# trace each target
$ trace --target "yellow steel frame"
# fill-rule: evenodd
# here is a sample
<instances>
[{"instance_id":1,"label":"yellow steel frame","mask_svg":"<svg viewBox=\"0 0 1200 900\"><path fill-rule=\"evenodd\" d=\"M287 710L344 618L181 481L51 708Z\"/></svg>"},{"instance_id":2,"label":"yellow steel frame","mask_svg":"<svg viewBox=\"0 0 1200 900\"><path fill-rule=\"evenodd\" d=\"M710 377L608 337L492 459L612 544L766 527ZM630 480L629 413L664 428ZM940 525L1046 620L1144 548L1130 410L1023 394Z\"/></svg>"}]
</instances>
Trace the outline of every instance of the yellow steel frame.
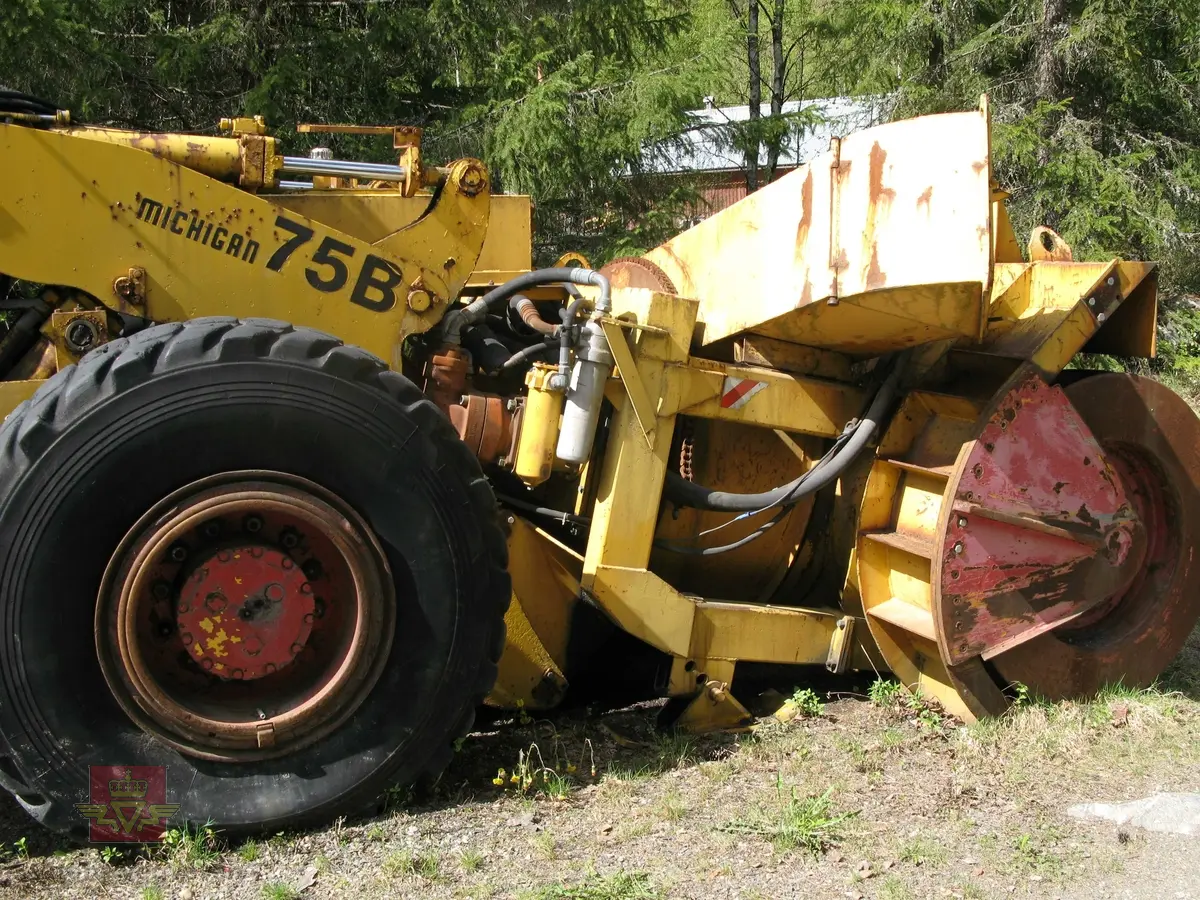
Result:
<instances>
[{"instance_id":1,"label":"yellow steel frame","mask_svg":"<svg viewBox=\"0 0 1200 900\"><path fill-rule=\"evenodd\" d=\"M615 408L598 486L581 581L582 589L621 628L674 658L669 690L674 695L698 695L681 720L690 728L725 727L744 714L727 691L737 661L826 664L833 648L839 657L846 630L842 611L709 601L683 594L648 569L659 503L647 500L661 496L676 417L679 413L831 437L840 434L849 419L860 412L864 394L851 386L750 366L721 363L690 357L689 342L696 324L697 301L642 289L616 289L613 300L618 316L604 321L624 389L607 393ZM762 381L766 386L741 407L722 406L719 399L728 376Z\"/></svg>"},{"instance_id":2,"label":"yellow steel frame","mask_svg":"<svg viewBox=\"0 0 1200 900\"><path fill-rule=\"evenodd\" d=\"M69 130L47 131L0 124L0 153L13 176L0 181L0 272L29 281L72 285L115 309L122 308L115 283L135 269L144 272L144 316L155 321L175 321L216 314L269 316L330 332L400 367L399 344L406 335L429 330L467 283L480 256L489 221L490 195L482 165L465 159L450 167L441 191L419 219L398 221L394 229L370 242L284 208L268 196L247 192L173 160L131 146L78 136Z\"/></svg>"}]
</instances>

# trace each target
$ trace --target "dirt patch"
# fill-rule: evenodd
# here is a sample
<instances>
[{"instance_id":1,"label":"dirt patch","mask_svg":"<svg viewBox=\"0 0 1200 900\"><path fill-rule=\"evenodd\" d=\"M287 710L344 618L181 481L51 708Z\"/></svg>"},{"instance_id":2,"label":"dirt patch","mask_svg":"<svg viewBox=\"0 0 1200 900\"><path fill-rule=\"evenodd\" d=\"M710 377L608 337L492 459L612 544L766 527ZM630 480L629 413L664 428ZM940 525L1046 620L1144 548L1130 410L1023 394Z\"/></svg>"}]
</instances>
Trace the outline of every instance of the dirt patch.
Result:
<instances>
[{"instance_id":1,"label":"dirt patch","mask_svg":"<svg viewBox=\"0 0 1200 900\"><path fill-rule=\"evenodd\" d=\"M644 705L602 714L498 722L469 737L441 782L416 794L392 795L377 815L302 834L279 834L229 846L217 835L175 835L172 847L128 857L57 843L5 797L0 813L0 897L277 900L300 897L559 898L772 898L793 897L932 898L1192 896L1200 882L1200 863L1188 838L1137 832L1066 817L1071 802L1129 800L1154 792L1194 790L1200 772L1200 639L1195 635L1159 687L1145 692L1113 690L1086 704L1026 705L1005 718L964 728L882 686L855 696L802 697L786 723L768 717L753 733L696 738L660 734L655 728L656 705Z\"/></svg>"}]
</instances>

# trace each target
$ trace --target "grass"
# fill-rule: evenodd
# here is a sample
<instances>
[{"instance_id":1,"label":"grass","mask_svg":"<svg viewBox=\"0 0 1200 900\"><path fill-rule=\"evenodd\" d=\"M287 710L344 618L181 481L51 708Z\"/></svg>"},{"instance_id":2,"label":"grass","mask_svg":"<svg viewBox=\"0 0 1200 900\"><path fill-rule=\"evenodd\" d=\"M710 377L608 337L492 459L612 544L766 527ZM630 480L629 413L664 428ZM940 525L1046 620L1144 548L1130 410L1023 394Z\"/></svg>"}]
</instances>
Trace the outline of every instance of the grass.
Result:
<instances>
[{"instance_id":1,"label":"grass","mask_svg":"<svg viewBox=\"0 0 1200 900\"><path fill-rule=\"evenodd\" d=\"M173 869L188 869L203 870L213 867L220 859L222 845L217 831L208 825L196 827L185 825L179 828L168 829L163 835L160 852L170 863Z\"/></svg>"},{"instance_id":2,"label":"grass","mask_svg":"<svg viewBox=\"0 0 1200 900\"><path fill-rule=\"evenodd\" d=\"M646 873L619 873L604 878L594 874L574 886L557 884L544 887L535 892L521 894L522 900L663 900L667 896L654 885Z\"/></svg>"},{"instance_id":3,"label":"grass","mask_svg":"<svg viewBox=\"0 0 1200 900\"><path fill-rule=\"evenodd\" d=\"M139 900L165 900L165 893L162 887L156 884L144 886L139 895Z\"/></svg>"},{"instance_id":4,"label":"grass","mask_svg":"<svg viewBox=\"0 0 1200 900\"><path fill-rule=\"evenodd\" d=\"M557 846L554 837L548 832L544 832L534 836L530 842L534 849L541 858L547 860L553 860L557 859Z\"/></svg>"},{"instance_id":5,"label":"grass","mask_svg":"<svg viewBox=\"0 0 1200 900\"><path fill-rule=\"evenodd\" d=\"M661 811L662 817L668 821L677 822L684 818L688 812L688 808L677 790L671 789L664 796Z\"/></svg>"},{"instance_id":6,"label":"grass","mask_svg":"<svg viewBox=\"0 0 1200 900\"><path fill-rule=\"evenodd\" d=\"M237 856L242 860L246 862L253 862L258 860L262 854L257 843L253 840L247 840L237 849Z\"/></svg>"},{"instance_id":7,"label":"grass","mask_svg":"<svg viewBox=\"0 0 1200 900\"><path fill-rule=\"evenodd\" d=\"M760 811L750 818L735 820L720 826L720 830L736 834L753 835L769 840L777 852L782 853L801 848L816 856L823 853L843 840L845 822L853 817L854 813L833 813L830 789L818 796L800 797L794 787L785 795L781 781L777 779L777 802L774 809Z\"/></svg>"},{"instance_id":8,"label":"grass","mask_svg":"<svg viewBox=\"0 0 1200 900\"><path fill-rule=\"evenodd\" d=\"M1042 841L1039 837L1026 833L1019 836L1014 844L1011 860L1014 869L1020 872L1037 874L1047 878L1056 879L1061 878L1064 873L1064 862L1061 856L1042 845Z\"/></svg>"},{"instance_id":9,"label":"grass","mask_svg":"<svg viewBox=\"0 0 1200 900\"><path fill-rule=\"evenodd\" d=\"M437 881L440 876L440 860L436 853L420 854L414 854L406 850L392 853L384 861L382 867L385 873L394 877L411 876L416 876L428 881Z\"/></svg>"},{"instance_id":10,"label":"grass","mask_svg":"<svg viewBox=\"0 0 1200 900\"><path fill-rule=\"evenodd\" d=\"M911 900L913 894L906 884L896 876L890 875L884 878L879 886L877 896L881 900Z\"/></svg>"},{"instance_id":11,"label":"grass","mask_svg":"<svg viewBox=\"0 0 1200 900\"><path fill-rule=\"evenodd\" d=\"M263 900L298 900L300 893L296 888L289 884L282 882L270 882L262 886L261 893Z\"/></svg>"},{"instance_id":12,"label":"grass","mask_svg":"<svg viewBox=\"0 0 1200 900\"><path fill-rule=\"evenodd\" d=\"M946 861L947 853L943 845L932 840L918 836L907 840L901 847L898 854L900 861L918 865L928 864L939 865Z\"/></svg>"},{"instance_id":13,"label":"grass","mask_svg":"<svg viewBox=\"0 0 1200 900\"><path fill-rule=\"evenodd\" d=\"M477 871L482 867L484 858L481 853L473 849L468 848L460 852L459 859L459 864L463 871L469 873Z\"/></svg>"}]
</instances>

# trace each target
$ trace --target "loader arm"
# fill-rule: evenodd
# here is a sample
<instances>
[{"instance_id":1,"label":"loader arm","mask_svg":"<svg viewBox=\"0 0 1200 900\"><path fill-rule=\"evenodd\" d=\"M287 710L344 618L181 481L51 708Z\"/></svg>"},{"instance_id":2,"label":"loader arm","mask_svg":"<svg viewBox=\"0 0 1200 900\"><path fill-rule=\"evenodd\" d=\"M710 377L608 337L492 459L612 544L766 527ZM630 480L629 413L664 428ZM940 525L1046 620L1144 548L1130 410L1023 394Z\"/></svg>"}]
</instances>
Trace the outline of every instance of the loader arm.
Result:
<instances>
[{"instance_id":1,"label":"loader arm","mask_svg":"<svg viewBox=\"0 0 1200 900\"><path fill-rule=\"evenodd\" d=\"M491 198L483 165L468 159L454 163L423 215L372 244L286 209L269 194L253 193L142 149L75 136L71 129L41 130L3 124L0 128L0 148L8 173L0 188L0 271L23 280L69 286L87 292L108 307L159 322L215 315L250 315L278 319L334 333L398 367L402 338L432 328L465 284L479 258L487 231ZM132 269L143 272L144 291L133 305L116 292L117 279L128 278Z\"/></svg>"}]
</instances>

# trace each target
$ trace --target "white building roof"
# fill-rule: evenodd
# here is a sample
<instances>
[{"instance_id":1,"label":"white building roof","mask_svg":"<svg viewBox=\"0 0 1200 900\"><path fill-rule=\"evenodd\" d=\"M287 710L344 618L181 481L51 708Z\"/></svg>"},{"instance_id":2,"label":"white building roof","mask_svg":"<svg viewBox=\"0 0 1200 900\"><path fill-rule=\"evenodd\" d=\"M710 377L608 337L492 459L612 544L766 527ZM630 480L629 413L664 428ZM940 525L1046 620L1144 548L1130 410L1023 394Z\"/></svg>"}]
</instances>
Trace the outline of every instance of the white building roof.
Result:
<instances>
[{"instance_id":1,"label":"white building roof","mask_svg":"<svg viewBox=\"0 0 1200 900\"><path fill-rule=\"evenodd\" d=\"M696 110L686 113L693 124L676 138L648 149L643 155L644 170L656 174L714 172L745 169L744 154L733 145L730 125L748 121L750 106L744 105ZM783 106L783 116L792 118L777 164L782 167L794 167L804 163L828 149L832 137L845 135L883 121L886 114L886 99L878 97L837 97L833 98L786 102ZM759 164L765 167L767 160L766 147L760 147ZM761 113L764 118L770 115L770 104L762 104Z\"/></svg>"}]
</instances>

